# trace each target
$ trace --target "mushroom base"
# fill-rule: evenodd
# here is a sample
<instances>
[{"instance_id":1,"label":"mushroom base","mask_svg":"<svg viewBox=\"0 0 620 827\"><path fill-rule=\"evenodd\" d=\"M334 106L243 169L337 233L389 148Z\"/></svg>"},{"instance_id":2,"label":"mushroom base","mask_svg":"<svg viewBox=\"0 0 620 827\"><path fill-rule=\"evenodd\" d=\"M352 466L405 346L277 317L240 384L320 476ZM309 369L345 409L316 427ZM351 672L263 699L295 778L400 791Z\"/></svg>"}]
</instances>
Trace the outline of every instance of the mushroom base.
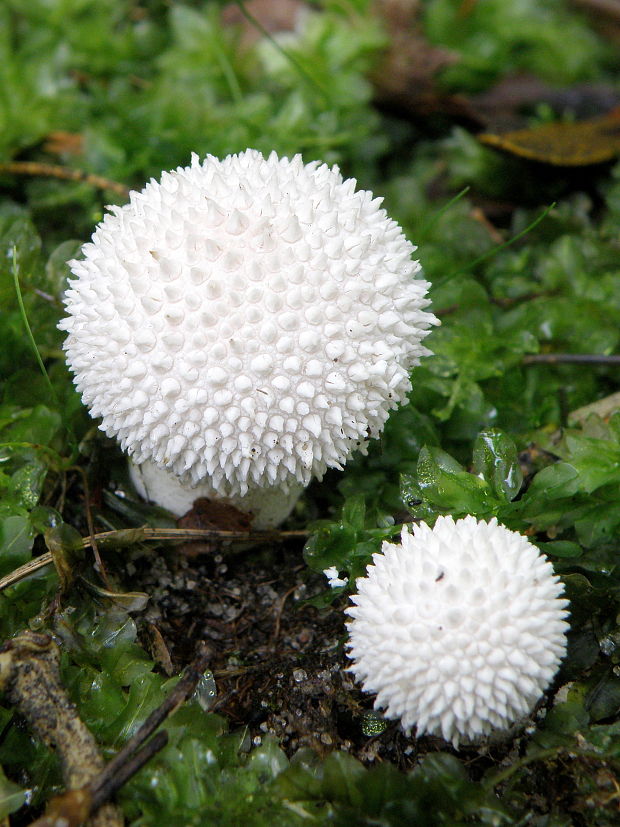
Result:
<instances>
[{"instance_id":1,"label":"mushroom base","mask_svg":"<svg viewBox=\"0 0 620 827\"><path fill-rule=\"evenodd\" d=\"M278 525L288 517L305 487L298 484L290 485L287 490L278 487L250 489L245 496L229 497L220 497L207 481L194 486L188 486L181 484L176 476L150 461L137 465L130 460L129 464L130 478L139 495L144 499L168 510L177 516L181 516L191 509L195 500L202 497L218 500L234 506L240 510L253 513L252 527L259 530L269 529Z\"/></svg>"}]
</instances>

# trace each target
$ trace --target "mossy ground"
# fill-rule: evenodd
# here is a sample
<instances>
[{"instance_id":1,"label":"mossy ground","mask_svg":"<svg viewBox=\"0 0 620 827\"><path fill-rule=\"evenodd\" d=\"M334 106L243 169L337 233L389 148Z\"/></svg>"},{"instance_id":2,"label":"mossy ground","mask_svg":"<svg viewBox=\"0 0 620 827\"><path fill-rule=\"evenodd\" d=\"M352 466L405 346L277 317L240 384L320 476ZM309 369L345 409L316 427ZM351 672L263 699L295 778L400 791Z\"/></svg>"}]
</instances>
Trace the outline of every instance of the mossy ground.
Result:
<instances>
[{"instance_id":1,"label":"mossy ground","mask_svg":"<svg viewBox=\"0 0 620 827\"><path fill-rule=\"evenodd\" d=\"M275 24L268 5L116 0L7 0L0 9L0 164L35 164L35 176L0 166L0 576L54 547L72 574L63 593L50 567L4 591L0 603L1 640L29 626L54 633L61 647L64 682L107 757L111 757L169 692L176 674L206 643L218 693L205 712L207 690L168 720L169 744L118 795L129 824L150 825L525 825L555 827L617 824L620 795L620 412L603 401L618 389L620 341L620 170L614 161L569 169L496 152L478 141L476 131L578 120L602 114L620 103L617 21L604 26L586 3L429 0L425 2L290 4L288 19ZM172 527L172 517L133 500L123 457L87 417L64 363L59 321L68 266L110 202L122 203L122 193L83 175L79 180L47 177L39 164L55 164L139 189L150 176L188 162L190 153L224 155L250 147L336 163L361 186L385 197L385 207L417 245L441 326L427 339L433 355L414 371L410 403L393 414L382 437L338 473L310 486L285 529L307 532L307 539L291 538L239 549L138 541L117 550L101 543L111 597L89 550L77 553L75 539L95 531ZM435 738L414 738L379 717L345 670L344 589L329 589L322 570L333 565L352 583L400 522L446 514L492 517L528 535L551 559L572 603L568 654L552 687L529 718L511 732L457 750ZM32 738L25 723L6 702L0 708L0 813L16 826L28 824L62 785L56 756ZM544 361L548 354L592 355L590 364Z\"/></svg>"}]
</instances>

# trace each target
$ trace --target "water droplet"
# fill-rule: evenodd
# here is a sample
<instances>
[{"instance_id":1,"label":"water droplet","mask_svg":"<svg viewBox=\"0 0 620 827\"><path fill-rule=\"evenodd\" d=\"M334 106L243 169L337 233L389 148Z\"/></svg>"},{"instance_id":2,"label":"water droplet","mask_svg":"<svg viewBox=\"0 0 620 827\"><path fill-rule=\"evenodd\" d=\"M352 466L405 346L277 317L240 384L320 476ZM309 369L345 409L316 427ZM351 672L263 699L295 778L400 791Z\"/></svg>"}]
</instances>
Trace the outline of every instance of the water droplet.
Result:
<instances>
[{"instance_id":1,"label":"water droplet","mask_svg":"<svg viewBox=\"0 0 620 827\"><path fill-rule=\"evenodd\" d=\"M611 656L616 650L618 646L618 642L613 635L609 635L602 638L599 642L599 646L603 654L607 656Z\"/></svg>"},{"instance_id":2,"label":"water droplet","mask_svg":"<svg viewBox=\"0 0 620 827\"><path fill-rule=\"evenodd\" d=\"M202 675L192 696L196 699L202 710L206 712L212 705L216 697L217 692L214 678L211 671L207 670Z\"/></svg>"},{"instance_id":3,"label":"water droplet","mask_svg":"<svg viewBox=\"0 0 620 827\"><path fill-rule=\"evenodd\" d=\"M293 678L296 683L300 683L307 680L307 673L302 669L295 669L292 674Z\"/></svg>"}]
</instances>

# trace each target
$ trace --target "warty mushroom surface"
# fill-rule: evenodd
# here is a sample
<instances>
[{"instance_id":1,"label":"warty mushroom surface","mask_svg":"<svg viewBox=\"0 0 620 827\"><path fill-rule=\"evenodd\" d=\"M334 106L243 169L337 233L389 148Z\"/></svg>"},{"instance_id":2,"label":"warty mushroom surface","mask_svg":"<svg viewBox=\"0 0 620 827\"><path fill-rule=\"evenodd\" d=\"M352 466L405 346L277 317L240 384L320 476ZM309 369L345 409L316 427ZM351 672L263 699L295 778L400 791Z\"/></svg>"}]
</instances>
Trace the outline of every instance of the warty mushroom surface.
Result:
<instances>
[{"instance_id":1,"label":"warty mushroom surface","mask_svg":"<svg viewBox=\"0 0 620 827\"><path fill-rule=\"evenodd\" d=\"M337 167L249 150L220 160L211 155L153 179L123 207L112 207L82 250L83 258L69 262L74 276L64 297L68 315L59 326L68 333L64 346L78 391L105 433L115 437L132 458L133 478L142 494L180 514L199 496L218 497L257 512L256 527L274 525L286 516L302 488L329 468L342 468L349 455L381 432L390 411L404 402L411 387L409 372L429 350L421 343L437 320L426 308L428 287L412 254L416 250L370 192L356 189L355 179L343 179Z\"/></svg>"},{"instance_id":2,"label":"warty mushroom surface","mask_svg":"<svg viewBox=\"0 0 620 827\"><path fill-rule=\"evenodd\" d=\"M375 708L385 709L388 718L399 719L407 732L415 725L419 736L428 731L458 745L461 738L475 740L495 729L505 729L529 712L551 682L566 651L567 600L561 597L563 586L550 563L526 537L499 524L495 518L487 522L468 516L462 519L440 516L432 529L424 523L403 529L400 544L385 542L368 567L366 577L357 579L348 621L350 668L367 693L376 693Z\"/></svg>"}]
</instances>

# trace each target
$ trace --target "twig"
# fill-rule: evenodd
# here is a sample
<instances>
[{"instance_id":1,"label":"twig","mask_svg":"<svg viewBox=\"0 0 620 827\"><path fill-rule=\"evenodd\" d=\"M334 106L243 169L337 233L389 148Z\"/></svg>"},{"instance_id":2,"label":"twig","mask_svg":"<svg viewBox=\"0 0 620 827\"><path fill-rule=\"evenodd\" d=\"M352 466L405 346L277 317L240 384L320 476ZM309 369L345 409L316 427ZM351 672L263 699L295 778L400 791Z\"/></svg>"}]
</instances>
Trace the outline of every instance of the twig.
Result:
<instances>
[{"instance_id":1,"label":"twig","mask_svg":"<svg viewBox=\"0 0 620 827\"><path fill-rule=\"evenodd\" d=\"M0 687L8 701L18 709L38 738L57 752L65 785L69 788L78 788L90 784L104 768L104 762L93 736L80 719L76 708L69 698L60 677L58 648L50 635L25 631L3 645L0 651ZM92 820L93 827L120 827L123 818L113 805L106 805Z\"/></svg>"},{"instance_id":2,"label":"twig","mask_svg":"<svg viewBox=\"0 0 620 827\"><path fill-rule=\"evenodd\" d=\"M620 355L583 354L561 353L543 353L523 356L523 364L579 364L620 365Z\"/></svg>"},{"instance_id":3,"label":"twig","mask_svg":"<svg viewBox=\"0 0 620 827\"><path fill-rule=\"evenodd\" d=\"M200 679L207 668L209 659L209 652L203 652L190 664L186 668L181 678L159 707L152 711L140 727L111 761L107 765L96 781L99 786L111 783L110 779L116 775L125 766L132 756L154 732L160 724L188 699L194 691Z\"/></svg>"},{"instance_id":4,"label":"twig","mask_svg":"<svg viewBox=\"0 0 620 827\"><path fill-rule=\"evenodd\" d=\"M86 548L95 542L112 546L128 546L150 540L218 540L222 541L243 540L251 540L255 542L276 541L307 538L308 531L279 531L275 529L268 531L228 531L216 528L152 528L146 525L140 528L122 528L115 531L102 531L89 537L82 537L82 545ZM47 552L26 563L0 579L0 592L54 562L51 552Z\"/></svg>"},{"instance_id":5,"label":"twig","mask_svg":"<svg viewBox=\"0 0 620 827\"><path fill-rule=\"evenodd\" d=\"M114 777L103 783L103 773L92 785L76 790L70 790L51 799L48 803L45 814L29 825L29 827L77 827L100 808L159 751L168 743L168 733L163 731L158 733L134 755Z\"/></svg>"},{"instance_id":6,"label":"twig","mask_svg":"<svg viewBox=\"0 0 620 827\"><path fill-rule=\"evenodd\" d=\"M273 646L275 647L280 634L281 620L284 606L289 596L296 590L297 586L295 585L288 590L282 597L277 608L273 634L272 637Z\"/></svg>"},{"instance_id":7,"label":"twig","mask_svg":"<svg viewBox=\"0 0 620 827\"><path fill-rule=\"evenodd\" d=\"M257 541L294 539L307 537L309 532L305 530L299 530L281 531L276 529L243 531L235 530L210 529L153 528L146 526L135 529L123 529L99 533L94 536L101 543L126 545L127 541L123 535L135 534L135 539L130 542L138 542L142 540L198 540L202 539L225 540L250 540ZM89 544L90 538L86 537L83 540L85 546Z\"/></svg>"},{"instance_id":8,"label":"twig","mask_svg":"<svg viewBox=\"0 0 620 827\"><path fill-rule=\"evenodd\" d=\"M192 695L208 664L208 654L205 650L185 670L181 678L159 707L155 709L116 755L89 784L56 797L49 802L45 815L32 823L29 827L57 827L60 823L66 827L75 827L105 805L107 801L157 753L168 743L168 734L164 731L153 735L158 726Z\"/></svg>"},{"instance_id":9,"label":"twig","mask_svg":"<svg viewBox=\"0 0 620 827\"><path fill-rule=\"evenodd\" d=\"M56 165L36 162L11 162L9 163L0 163L0 174L30 175L40 177L51 177L64 180L83 182L97 188L114 192L120 196L129 197L130 190L124 185L101 176L88 173L84 171Z\"/></svg>"},{"instance_id":10,"label":"twig","mask_svg":"<svg viewBox=\"0 0 620 827\"><path fill-rule=\"evenodd\" d=\"M91 786L92 797L91 812L95 811L107 801L157 753L168 744L168 734L165 730L155 734L147 743L134 753L132 757L122 766L118 768L115 775L107 774L107 768Z\"/></svg>"},{"instance_id":11,"label":"twig","mask_svg":"<svg viewBox=\"0 0 620 827\"><path fill-rule=\"evenodd\" d=\"M86 472L84 469L78 466L73 466L72 470L76 470L81 476L84 490L84 504L89 535L88 539L95 558L96 564L103 581L108 589L112 589L111 588L105 567L100 555L95 533L91 507L90 492L90 488Z\"/></svg>"}]
</instances>

